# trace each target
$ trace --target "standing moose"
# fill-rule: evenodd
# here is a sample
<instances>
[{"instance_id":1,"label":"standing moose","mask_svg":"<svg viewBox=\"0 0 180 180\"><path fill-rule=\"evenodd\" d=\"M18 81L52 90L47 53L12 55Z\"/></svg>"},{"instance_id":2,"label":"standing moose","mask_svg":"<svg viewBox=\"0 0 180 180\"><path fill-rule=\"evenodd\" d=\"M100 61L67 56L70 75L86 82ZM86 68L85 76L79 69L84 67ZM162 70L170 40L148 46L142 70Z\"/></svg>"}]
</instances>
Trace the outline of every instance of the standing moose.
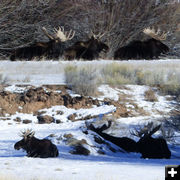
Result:
<instances>
[{"instance_id":1,"label":"standing moose","mask_svg":"<svg viewBox=\"0 0 180 180\"><path fill-rule=\"evenodd\" d=\"M169 50L168 46L167 46L161 42L161 41L166 39L167 33L160 33L162 32L158 29L156 32L154 28L150 29L151 28L145 28L143 31L145 34L151 37L150 39L143 41L133 41L128 44L128 45L121 47L115 51L114 55L114 59L120 59L124 60L133 59L150 59L159 58L160 55L163 54L167 53Z\"/></svg>"},{"instance_id":2,"label":"standing moose","mask_svg":"<svg viewBox=\"0 0 180 180\"><path fill-rule=\"evenodd\" d=\"M42 30L44 33L49 39L49 41L47 42L37 42L29 46L15 49L12 53L10 57L11 61L15 61L18 57L18 59L22 59L31 60L36 57L40 58L40 57L44 56L48 58L57 58L62 55L64 50L63 43L66 41L70 40L74 37L75 33L75 31L70 30L69 32L65 32L63 27L59 27L58 29L54 29L54 34L52 35L50 35L47 31L45 27L42 27Z\"/></svg>"},{"instance_id":3,"label":"standing moose","mask_svg":"<svg viewBox=\"0 0 180 180\"><path fill-rule=\"evenodd\" d=\"M99 57L100 52L104 52L106 53L109 49L109 47L104 43L99 40L104 36L105 32L104 34L98 33L100 34L96 35L92 32L91 31L92 36L86 41L79 41L75 43L75 44L70 47L66 49L65 48L64 55L65 59L69 60L78 59L82 59L89 60L98 59Z\"/></svg>"},{"instance_id":4,"label":"standing moose","mask_svg":"<svg viewBox=\"0 0 180 180\"><path fill-rule=\"evenodd\" d=\"M57 147L51 141L47 139L41 139L41 140L34 137L35 132L29 129L25 130L27 131L22 132L21 137L22 135L23 139L17 142L14 146L14 147L16 150L23 149L27 152L27 156L30 157L48 158L49 157L57 157L59 154Z\"/></svg>"}]
</instances>

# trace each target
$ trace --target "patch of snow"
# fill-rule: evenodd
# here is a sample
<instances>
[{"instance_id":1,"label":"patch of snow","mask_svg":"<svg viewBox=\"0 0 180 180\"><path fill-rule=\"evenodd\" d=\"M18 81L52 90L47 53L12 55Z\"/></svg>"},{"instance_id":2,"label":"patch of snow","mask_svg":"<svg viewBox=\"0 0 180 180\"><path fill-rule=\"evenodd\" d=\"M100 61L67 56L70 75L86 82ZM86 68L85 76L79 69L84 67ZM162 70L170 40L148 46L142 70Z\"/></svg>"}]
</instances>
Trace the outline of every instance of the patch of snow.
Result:
<instances>
[{"instance_id":1,"label":"patch of snow","mask_svg":"<svg viewBox=\"0 0 180 180\"><path fill-rule=\"evenodd\" d=\"M71 90L66 90L67 93L72 97L79 97L82 96L78 94Z\"/></svg>"},{"instance_id":2,"label":"patch of snow","mask_svg":"<svg viewBox=\"0 0 180 180\"><path fill-rule=\"evenodd\" d=\"M15 85L10 85L12 86L8 86L3 89L6 91L8 91L14 93L21 93L25 92L26 88L27 87L19 87Z\"/></svg>"},{"instance_id":3,"label":"patch of snow","mask_svg":"<svg viewBox=\"0 0 180 180\"><path fill-rule=\"evenodd\" d=\"M119 99L119 91L113 88L112 88L108 85L102 85L98 87L98 91L104 95L99 96L98 99L100 100L104 100L106 98L113 99L111 100L118 101Z\"/></svg>"},{"instance_id":4,"label":"patch of snow","mask_svg":"<svg viewBox=\"0 0 180 180\"><path fill-rule=\"evenodd\" d=\"M144 96L145 95L145 91L149 90L150 87L149 86L133 85L126 85L127 89L120 89L119 91L125 95L130 95L132 100L139 106L137 107L143 108L143 109L151 114L151 116L156 117L160 117L163 115L161 114L167 115L173 109L174 109L177 104L175 102L169 101L166 100L166 97L160 95L156 93L157 98L158 100L153 102L147 101ZM127 107L130 107L128 104Z\"/></svg>"}]
</instances>

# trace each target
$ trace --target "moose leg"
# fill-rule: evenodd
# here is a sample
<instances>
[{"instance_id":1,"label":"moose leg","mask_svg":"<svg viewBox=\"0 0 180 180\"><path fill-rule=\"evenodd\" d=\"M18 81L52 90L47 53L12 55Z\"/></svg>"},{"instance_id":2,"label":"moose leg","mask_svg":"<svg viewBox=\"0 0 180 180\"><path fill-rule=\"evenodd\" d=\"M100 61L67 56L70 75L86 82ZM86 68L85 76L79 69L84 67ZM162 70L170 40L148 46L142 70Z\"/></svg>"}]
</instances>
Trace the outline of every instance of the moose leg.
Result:
<instances>
[{"instance_id":1,"label":"moose leg","mask_svg":"<svg viewBox=\"0 0 180 180\"><path fill-rule=\"evenodd\" d=\"M34 151L30 151L27 153L27 157L40 157L38 156L39 154L35 149Z\"/></svg>"}]
</instances>

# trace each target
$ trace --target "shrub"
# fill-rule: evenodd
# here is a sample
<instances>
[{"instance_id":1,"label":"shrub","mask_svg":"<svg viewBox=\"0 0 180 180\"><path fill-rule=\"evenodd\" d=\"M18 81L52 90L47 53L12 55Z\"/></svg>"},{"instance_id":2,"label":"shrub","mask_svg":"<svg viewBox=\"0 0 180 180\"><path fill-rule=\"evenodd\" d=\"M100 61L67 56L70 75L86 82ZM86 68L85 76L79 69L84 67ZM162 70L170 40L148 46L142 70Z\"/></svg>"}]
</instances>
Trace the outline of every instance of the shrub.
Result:
<instances>
[{"instance_id":1,"label":"shrub","mask_svg":"<svg viewBox=\"0 0 180 180\"><path fill-rule=\"evenodd\" d=\"M176 86L180 84L180 76L179 72L177 68L174 68L174 65L168 64L163 64L165 65L159 64L155 65L146 63L147 64L141 63L140 64L134 63L130 63L128 62L124 63L122 62L121 64L117 63L112 63L107 65L102 68L102 74L104 82L105 83L112 85L132 84L145 85L155 86L160 85L176 85ZM176 66L179 68L179 64L177 62Z\"/></svg>"},{"instance_id":2,"label":"shrub","mask_svg":"<svg viewBox=\"0 0 180 180\"><path fill-rule=\"evenodd\" d=\"M153 102L158 101L157 96L156 96L154 91L152 89L148 89L150 90L145 91L144 95L147 102L148 101Z\"/></svg>"},{"instance_id":3,"label":"shrub","mask_svg":"<svg viewBox=\"0 0 180 180\"><path fill-rule=\"evenodd\" d=\"M132 66L130 65L123 64L121 65L117 63L112 63L107 65L102 69L102 73L104 82L110 85L114 85L131 84L135 84L135 81L134 76L135 72Z\"/></svg>"},{"instance_id":4,"label":"shrub","mask_svg":"<svg viewBox=\"0 0 180 180\"><path fill-rule=\"evenodd\" d=\"M148 62L144 63L143 62L139 63L135 62L123 62L119 63L115 62L114 63L110 63L106 65L101 65L95 64L87 66L82 65L78 67L76 66L68 65L65 69L65 76L66 82L70 88L76 92L83 95L95 95L100 81L104 84L108 84L114 86L129 84L146 85L159 87L159 90L165 94L174 95L179 99L180 95L180 72L179 74L180 63L158 63L156 64Z\"/></svg>"},{"instance_id":5,"label":"shrub","mask_svg":"<svg viewBox=\"0 0 180 180\"><path fill-rule=\"evenodd\" d=\"M96 95L97 91L97 90L99 83L100 78L99 78L97 73L97 69L92 67L92 66L81 67L71 66L72 65L65 67L65 76L66 82L68 86L69 87L74 91L79 94L82 95L88 96L92 95L92 96Z\"/></svg>"}]
</instances>

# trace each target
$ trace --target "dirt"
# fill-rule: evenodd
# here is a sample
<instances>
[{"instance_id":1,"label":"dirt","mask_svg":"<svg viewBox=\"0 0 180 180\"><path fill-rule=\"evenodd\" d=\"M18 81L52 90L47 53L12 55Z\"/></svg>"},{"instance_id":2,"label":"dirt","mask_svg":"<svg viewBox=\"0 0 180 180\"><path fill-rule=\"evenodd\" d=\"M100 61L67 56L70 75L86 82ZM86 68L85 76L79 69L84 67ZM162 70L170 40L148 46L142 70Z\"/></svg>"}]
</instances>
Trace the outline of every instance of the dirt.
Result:
<instances>
[{"instance_id":1,"label":"dirt","mask_svg":"<svg viewBox=\"0 0 180 180\"><path fill-rule=\"evenodd\" d=\"M0 116L4 118L7 114L12 115L16 113L16 112L25 113L31 113L35 115L39 116L44 114L44 112L38 111L45 108L49 108L56 105L63 105L67 107L68 108L80 109L81 108L92 108L94 105L99 106L102 104L113 105L116 107L116 111L111 114L115 117L113 118L125 117L129 117L134 116L134 115L133 111L129 111L125 105L124 101L120 98L119 101L114 101L110 99L104 99L103 102L93 98L84 96L77 96L73 97L66 91L69 90L66 85L47 85L46 86L36 87L31 86L27 86L25 91L21 93L14 93L3 90L4 89L3 87L0 91ZM72 115L67 118L72 121L83 120L94 118L90 116L79 119L76 118L76 114L72 114ZM57 113L61 114L64 113L60 111Z\"/></svg>"},{"instance_id":2,"label":"dirt","mask_svg":"<svg viewBox=\"0 0 180 180\"><path fill-rule=\"evenodd\" d=\"M90 97L86 97L82 96L72 97L66 92L66 88L64 88L63 91L61 87L61 93L55 91L57 90L53 85L53 89L49 89L49 88L45 90L44 87L40 87L36 88L32 87L30 88L26 91L22 93L14 93L2 90L0 93L0 116L6 116L4 115L9 114L11 115L16 113L16 112L37 114L37 111L41 109L48 108L52 106L59 105L63 105L67 107L68 108L80 109L81 108L90 108L94 105L100 106L98 99L93 99Z\"/></svg>"},{"instance_id":3,"label":"dirt","mask_svg":"<svg viewBox=\"0 0 180 180\"><path fill-rule=\"evenodd\" d=\"M63 105L67 107L68 108L80 109L81 108L90 108L94 105L98 106L102 103L116 106L117 110L112 114L116 117L126 117L129 115L127 110L126 107L118 102L110 100L111 99L105 99L103 103L98 100L90 97L82 96L71 97L68 93L67 90L68 90L67 86L49 85L48 86L36 87L30 87L28 86L26 90L22 93L14 93L3 90L3 87L0 93L0 116L2 117L6 116L6 114L12 115L16 113L16 112L25 113L32 113L35 115L40 115L38 111L45 108L49 108L52 106L59 105ZM74 120L75 114L73 117L68 118ZM61 113L63 112L58 112ZM90 118L92 117L87 117Z\"/></svg>"}]
</instances>

